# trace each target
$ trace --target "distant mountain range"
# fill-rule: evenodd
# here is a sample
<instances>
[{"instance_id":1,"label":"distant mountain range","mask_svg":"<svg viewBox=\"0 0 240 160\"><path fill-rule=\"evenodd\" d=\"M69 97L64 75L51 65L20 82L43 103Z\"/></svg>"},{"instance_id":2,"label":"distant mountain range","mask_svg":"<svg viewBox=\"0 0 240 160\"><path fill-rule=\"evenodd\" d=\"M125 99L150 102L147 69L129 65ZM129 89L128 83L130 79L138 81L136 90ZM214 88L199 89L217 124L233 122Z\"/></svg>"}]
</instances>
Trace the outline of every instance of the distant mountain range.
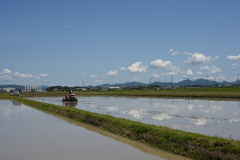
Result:
<instances>
[{"instance_id":1,"label":"distant mountain range","mask_svg":"<svg viewBox=\"0 0 240 160\"><path fill-rule=\"evenodd\" d=\"M219 84L219 85L228 84L240 84L240 82L234 81L236 82L229 82L225 81L219 82L203 79L198 79L194 80L185 80L178 82L173 83L171 82L163 82L159 81L151 83L152 86L158 85L159 86L176 86L193 85L203 85L203 86ZM124 83L108 84L97 85L96 87L111 86L127 86L131 87L136 86L148 86L151 84L149 83L133 82L128 82Z\"/></svg>"},{"instance_id":2,"label":"distant mountain range","mask_svg":"<svg viewBox=\"0 0 240 160\"><path fill-rule=\"evenodd\" d=\"M178 82L173 83L171 82L163 82L159 81L151 83L152 86L157 86L155 85L162 86L176 86L193 85L203 85L203 86L219 84L219 85L228 84L240 84L240 82L236 81L232 82L229 82L225 81L219 82L203 79L197 79L195 80L185 80ZM120 83L110 84L105 84L93 86L92 85L86 86L84 87L96 87L119 86L127 86L131 87L138 86L146 86L146 87L150 85L150 83L132 82L128 82L124 83ZM9 87L19 89L24 89L25 86L21 85L11 84L13 85L0 85L0 88L5 88ZM51 86L41 85L41 89L45 89L50 87Z\"/></svg>"}]
</instances>

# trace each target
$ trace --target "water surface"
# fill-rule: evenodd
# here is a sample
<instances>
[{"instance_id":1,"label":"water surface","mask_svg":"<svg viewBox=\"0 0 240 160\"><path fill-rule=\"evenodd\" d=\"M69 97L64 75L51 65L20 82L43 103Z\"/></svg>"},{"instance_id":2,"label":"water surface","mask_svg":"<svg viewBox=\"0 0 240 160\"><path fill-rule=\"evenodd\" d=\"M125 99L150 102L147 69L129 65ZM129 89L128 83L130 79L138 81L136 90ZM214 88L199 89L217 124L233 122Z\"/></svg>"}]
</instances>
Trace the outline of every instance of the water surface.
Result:
<instances>
[{"instance_id":1,"label":"water surface","mask_svg":"<svg viewBox=\"0 0 240 160\"><path fill-rule=\"evenodd\" d=\"M180 159L188 159L183 157L174 155L160 150L155 149L143 144L129 140L102 130L92 126L72 121L70 119L57 117L29 107L14 101L4 100L0 100L0 159L5 160L75 160L79 159L86 160L121 160L125 159L138 160L147 160Z\"/></svg>"},{"instance_id":2,"label":"water surface","mask_svg":"<svg viewBox=\"0 0 240 160\"><path fill-rule=\"evenodd\" d=\"M228 101L206 100L173 99L151 98L115 97L100 96L96 97L78 97L78 102L72 103L66 102L62 102L60 97L42 97L30 98L35 100L53 104L62 105L68 107L75 107L80 109L102 114L108 114L113 116L118 117L124 118L136 121L140 121L144 123L165 126L175 129L191 132L203 134L213 136L217 136L230 139L240 140L240 101Z\"/></svg>"}]
</instances>

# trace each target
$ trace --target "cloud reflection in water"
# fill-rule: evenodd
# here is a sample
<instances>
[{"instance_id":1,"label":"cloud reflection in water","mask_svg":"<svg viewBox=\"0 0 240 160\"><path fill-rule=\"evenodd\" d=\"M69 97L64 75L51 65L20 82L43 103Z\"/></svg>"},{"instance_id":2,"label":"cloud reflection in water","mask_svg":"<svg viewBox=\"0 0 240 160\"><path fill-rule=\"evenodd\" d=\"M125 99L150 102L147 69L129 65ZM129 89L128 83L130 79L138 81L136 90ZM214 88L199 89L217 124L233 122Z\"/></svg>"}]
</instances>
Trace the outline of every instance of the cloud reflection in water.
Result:
<instances>
[{"instance_id":1,"label":"cloud reflection in water","mask_svg":"<svg viewBox=\"0 0 240 160\"><path fill-rule=\"evenodd\" d=\"M133 120L135 121L141 119L142 123L152 124L156 125L165 126L172 128L179 129L186 131L199 133L209 135L216 135L224 137L228 137L232 134L232 138L240 139L240 135L236 133L240 133L240 119L239 114L240 102L236 101L219 101L199 100L177 99L146 98L113 97L85 97L78 104L76 107L77 108L103 114L107 114L118 117ZM52 103L56 104L57 100L53 98L50 101L50 98L39 98L38 101L43 101L47 103ZM38 98L32 98L36 100Z\"/></svg>"}]
</instances>

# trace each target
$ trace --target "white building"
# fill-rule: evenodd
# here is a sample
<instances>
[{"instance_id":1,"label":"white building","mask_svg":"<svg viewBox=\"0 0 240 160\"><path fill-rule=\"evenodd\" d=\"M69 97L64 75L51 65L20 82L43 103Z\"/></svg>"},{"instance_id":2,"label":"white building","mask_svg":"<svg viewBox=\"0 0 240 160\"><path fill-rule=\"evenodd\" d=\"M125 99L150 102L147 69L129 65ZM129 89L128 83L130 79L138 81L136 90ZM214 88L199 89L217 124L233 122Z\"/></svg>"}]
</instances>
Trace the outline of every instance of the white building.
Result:
<instances>
[{"instance_id":1,"label":"white building","mask_svg":"<svg viewBox=\"0 0 240 160\"><path fill-rule=\"evenodd\" d=\"M74 90L79 91L87 91L87 89L85 88L77 88Z\"/></svg>"},{"instance_id":2,"label":"white building","mask_svg":"<svg viewBox=\"0 0 240 160\"><path fill-rule=\"evenodd\" d=\"M112 90L119 90L121 88L119 87L110 87L107 89Z\"/></svg>"},{"instance_id":3,"label":"white building","mask_svg":"<svg viewBox=\"0 0 240 160\"><path fill-rule=\"evenodd\" d=\"M34 90L35 91L41 91L41 86L25 86L25 90L28 91Z\"/></svg>"},{"instance_id":4,"label":"white building","mask_svg":"<svg viewBox=\"0 0 240 160\"><path fill-rule=\"evenodd\" d=\"M102 87L102 91L115 90L121 90L126 87L123 86L119 86L121 87L116 86L118 87L114 87L104 86L106 87Z\"/></svg>"},{"instance_id":5,"label":"white building","mask_svg":"<svg viewBox=\"0 0 240 160\"><path fill-rule=\"evenodd\" d=\"M3 88L3 90L7 91L5 92L10 92L11 90L15 90L15 88L14 88L6 87L8 88Z\"/></svg>"}]
</instances>

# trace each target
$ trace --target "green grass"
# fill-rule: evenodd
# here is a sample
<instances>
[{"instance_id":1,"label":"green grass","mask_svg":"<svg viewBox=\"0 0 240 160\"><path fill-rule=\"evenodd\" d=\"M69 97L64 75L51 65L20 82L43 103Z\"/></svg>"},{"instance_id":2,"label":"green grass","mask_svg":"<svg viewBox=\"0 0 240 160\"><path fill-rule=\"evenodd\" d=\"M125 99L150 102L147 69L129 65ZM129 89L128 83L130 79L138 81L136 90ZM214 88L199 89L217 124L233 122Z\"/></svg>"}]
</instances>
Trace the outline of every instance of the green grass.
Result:
<instances>
[{"instance_id":1,"label":"green grass","mask_svg":"<svg viewBox=\"0 0 240 160\"><path fill-rule=\"evenodd\" d=\"M109 91L99 91L89 92L91 91L74 92L78 95L104 95L123 96L139 96L158 97L177 97L200 98L234 98L239 99L240 97L240 88L238 87L234 87L236 88L208 88L188 89L181 89L161 90L129 90Z\"/></svg>"},{"instance_id":2,"label":"green grass","mask_svg":"<svg viewBox=\"0 0 240 160\"><path fill-rule=\"evenodd\" d=\"M11 99L19 102L31 107L63 116L70 118L76 121L87 123L98 127L104 130L120 135L124 137L144 143L160 149L168 151L172 153L185 156L190 158L203 160L206 159L240 159L240 142L222 138L209 136L177 130L171 129L166 127L150 125L124 119L120 118L116 118L109 115L103 115L82 110L74 108L70 108L56 105L39 102L22 98L21 96L17 96L1 95L0 99ZM131 93L140 93L137 91L131 91ZM96 93L103 93L101 92L93 92ZM89 93L88 91L83 93ZM107 93L113 93L112 91Z\"/></svg>"},{"instance_id":3,"label":"green grass","mask_svg":"<svg viewBox=\"0 0 240 160\"><path fill-rule=\"evenodd\" d=\"M187 89L180 89L160 90L127 90L107 91L75 91L76 96L77 95L90 96L98 96L102 95L115 96L127 96L156 97L174 97L178 98L182 97L191 98L222 98L226 99L227 98L236 99L240 99L240 87L226 87L224 88L207 88ZM35 96L65 96L63 95L67 93L66 92L62 92L58 91L60 92L49 92L43 93L39 92L27 93L23 93L23 96L27 97L30 96L30 97Z\"/></svg>"}]
</instances>

